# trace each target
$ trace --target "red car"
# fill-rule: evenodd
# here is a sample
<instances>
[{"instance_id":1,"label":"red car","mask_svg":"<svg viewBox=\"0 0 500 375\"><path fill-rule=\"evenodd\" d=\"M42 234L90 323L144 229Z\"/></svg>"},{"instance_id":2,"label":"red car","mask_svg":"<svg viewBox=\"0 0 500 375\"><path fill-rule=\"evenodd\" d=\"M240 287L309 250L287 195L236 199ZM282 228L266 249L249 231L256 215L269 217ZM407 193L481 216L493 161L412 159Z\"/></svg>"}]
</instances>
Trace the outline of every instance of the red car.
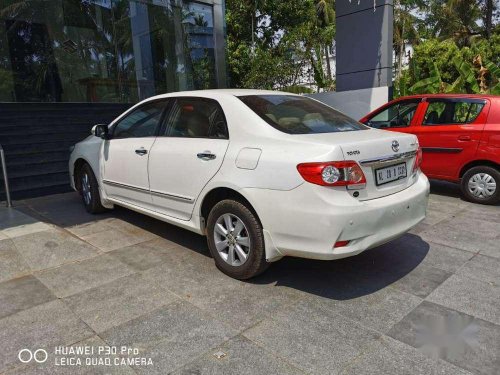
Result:
<instances>
[{"instance_id":1,"label":"red car","mask_svg":"<svg viewBox=\"0 0 500 375\"><path fill-rule=\"evenodd\" d=\"M500 96L484 95L465 95L437 94L402 97L392 101L369 114L359 121L371 127L416 134L423 152L423 162L421 168L429 178L449 181L460 183L463 194L468 200L483 204L497 204L500 200Z\"/></svg>"}]
</instances>

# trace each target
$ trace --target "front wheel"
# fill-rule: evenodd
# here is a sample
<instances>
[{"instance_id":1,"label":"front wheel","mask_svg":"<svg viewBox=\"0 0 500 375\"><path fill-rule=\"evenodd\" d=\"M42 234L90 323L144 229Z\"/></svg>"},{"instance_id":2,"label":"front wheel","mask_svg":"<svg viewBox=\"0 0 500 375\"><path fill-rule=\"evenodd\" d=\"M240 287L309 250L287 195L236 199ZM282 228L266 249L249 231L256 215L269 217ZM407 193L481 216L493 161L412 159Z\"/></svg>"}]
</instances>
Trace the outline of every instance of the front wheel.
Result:
<instances>
[{"instance_id":1,"label":"front wheel","mask_svg":"<svg viewBox=\"0 0 500 375\"><path fill-rule=\"evenodd\" d=\"M487 166L478 166L470 169L463 175L461 182L461 188L462 192L467 199L475 203L491 205L498 203L500 200L500 172L495 168Z\"/></svg>"},{"instance_id":2,"label":"front wheel","mask_svg":"<svg viewBox=\"0 0 500 375\"><path fill-rule=\"evenodd\" d=\"M81 169L78 175L79 179L80 191L85 208L88 212L93 214L102 212L106 210L101 203L100 195L97 180L91 168L87 163Z\"/></svg>"},{"instance_id":3,"label":"front wheel","mask_svg":"<svg viewBox=\"0 0 500 375\"><path fill-rule=\"evenodd\" d=\"M242 280L251 278L265 271L269 265L265 259L265 247L262 226L254 213L242 203L234 200L223 200L215 205L208 216L207 227L207 236L208 246L218 268L224 273L231 277Z\"/></svg>"}]
</instances>

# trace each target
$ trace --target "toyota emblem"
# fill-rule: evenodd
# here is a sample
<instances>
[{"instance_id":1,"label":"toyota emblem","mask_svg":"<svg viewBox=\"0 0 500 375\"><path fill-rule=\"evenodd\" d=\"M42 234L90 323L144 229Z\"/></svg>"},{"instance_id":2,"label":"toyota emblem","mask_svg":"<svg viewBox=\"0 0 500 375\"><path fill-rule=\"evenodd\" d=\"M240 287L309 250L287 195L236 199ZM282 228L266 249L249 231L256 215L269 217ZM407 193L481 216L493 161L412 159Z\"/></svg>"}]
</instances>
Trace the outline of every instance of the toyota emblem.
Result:
<instances>
[{"instance_id":1,"label":"toyota emblem","mask_svg":"<svg viewBox=\"0 0 500 375\"><path fill-rule=\"evenodd\" d=\"M398 141L397 140L393 140L395 141L392 141L392 149L394 152L398 152L399 150L399 146L400 146Z\"/></svg>"}]
</instances>

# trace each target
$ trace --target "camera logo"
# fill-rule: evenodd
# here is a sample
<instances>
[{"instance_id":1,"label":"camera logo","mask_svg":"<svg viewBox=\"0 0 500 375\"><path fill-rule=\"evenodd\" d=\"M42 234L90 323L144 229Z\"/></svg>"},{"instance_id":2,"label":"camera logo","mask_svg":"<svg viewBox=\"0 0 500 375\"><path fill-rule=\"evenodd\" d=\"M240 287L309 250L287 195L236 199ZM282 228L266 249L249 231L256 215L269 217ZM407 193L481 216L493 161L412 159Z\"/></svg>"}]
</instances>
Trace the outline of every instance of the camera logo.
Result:
<instances>
[{"instance_id":1,"label":"camera logo","mask_svg":"<svg viewBox=\"0 0 500 375\"><path fill-rule=\"evenodd\" d=\"M34 351L34 352L30 350L25 348L25 349L20 350L18 354L18 359L23 363L28 363L32 361L33 360L38 363L42 363L46 362L48 358L48 354L46 350L42 349L38 349Z\"/></svg>"}]
</instances>

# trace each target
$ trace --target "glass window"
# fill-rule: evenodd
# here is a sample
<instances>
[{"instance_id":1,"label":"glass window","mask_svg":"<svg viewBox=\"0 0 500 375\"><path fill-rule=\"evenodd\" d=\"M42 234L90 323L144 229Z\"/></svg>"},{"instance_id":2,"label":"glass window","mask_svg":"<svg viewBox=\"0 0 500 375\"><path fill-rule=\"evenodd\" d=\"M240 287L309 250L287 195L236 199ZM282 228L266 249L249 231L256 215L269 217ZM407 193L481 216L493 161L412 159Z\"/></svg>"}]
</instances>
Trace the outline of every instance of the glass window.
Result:
<instances>
[{"instance_id":1,"label":"glass window","mask_svg":"<svg viewBox=\"0 0 500 375\"><path fill-rule=\"evenodd\" d=\"M0 5L0 101L37 102L118 102L133 103L157 94L175 91L212 88L216 88L215 48L213 8L223 6L188 1L132 0L63 0L41 1L1 0ZM217 26L222 35L222 24Z\"/></svg>"},{"instance_id":2,"label":"glass window","mask_svg":"<svg viewBox=\"0 0 500 375\"><path fill-rule=\"evenodd\" d=\"M112 131L113 135L112 138L116 139L138 137L146 137L155 136L158 127L160 123L163 110L166 105L165 101L156 101L151 103L147 103L134 110L114 125Z\"/></svg>"},{"instance_id":3,"label":"glass window","mask_svg":"<svg viewBox=\"0 0 500 375\"><path fill-rule=\"evenodd\" d=\"M279 130L289 134L303 134L326 133L362 130L368 128L356 121L330 107L310 98L298 96L286 95L251 95L239 97L245 104L269 124Z\"/></svg>"},{"instance_id":4,"label":"glass window","mask_svg":"<svg viewBox=\"0 0 500 375\"><path fill-rule=\"evenodd\" d=\"M211 99L199 98L177 98L174 103L167 121L165 135L172 137L205 138L228 139L228 132L225 117L222 109L217 101Z\"/></svg>"},{"instance_id":5,"label":"glass window","mask_svg":"<svg viewBox=\"0 0 500 375\"><path fill-rule=\"evenodd\" d=\"M404 101L398 102L385 109L377 114L368 121L367 125L376 128L386 128L405 127L410 126L412 119L416 112L420 100L415 100L411 101Z\"/></svg>"},{"instance_id":6,"label":"glass window","mask_svg":"<svg viewBox=\"0 0 500 375\"><path fill-rule=\"evenodd\" d=\"M430 101L424 118L424 125L458 124L472 123L481 112L484 106L484 101L466 99L462 100L457 99L449 100L443 99L445 100L434 100Z\"/></svg>"}]
</instances>

